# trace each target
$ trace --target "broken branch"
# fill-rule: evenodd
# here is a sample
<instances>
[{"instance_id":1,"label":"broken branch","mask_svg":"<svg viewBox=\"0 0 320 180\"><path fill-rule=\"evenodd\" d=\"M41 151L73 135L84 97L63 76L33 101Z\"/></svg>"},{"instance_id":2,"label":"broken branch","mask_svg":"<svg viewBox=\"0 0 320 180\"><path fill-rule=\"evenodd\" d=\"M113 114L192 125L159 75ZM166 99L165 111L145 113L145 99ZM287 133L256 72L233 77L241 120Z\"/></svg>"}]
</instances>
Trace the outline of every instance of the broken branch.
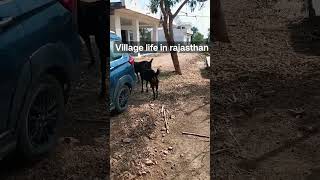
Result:
<instances>
[{"instance_id":1,"label":"broken branch","mask_svg":"<svg viewBox=\"0 0 320 180\"><path fill-rule=\"evenodd\" d=\"M240 145L238 141L230 129L228 129L228 131L235 141L240 148Z\"/></svg>"},{"instance_id":2,"label":"broken branch","mask_svg":"<svg viewBox=\"0 0 320 180\"><path fill-rule=\"evenodd\" d=\"M223 149L222 149L214 151L213 154L217 154L222 152L225 151L230 150L227 148Z\"/></svg>"},{"instance_id":3,"label":"broken branch","mask_svg":"<svg viewBox=\"0 0 320 180\"><path fill-rule=\"evenodd\" d=\"M81 122L94 123L108 123L108 121L106 120L94 120L80 119L75 120Z\"/></svg>"},{"instance_id":4,"label":"broken branch","mask_svg":"<svg viewBox=\"0 0 320 180\"><path fill-rule=\"evenodd\" d=\"M209 136L203 135L198 134L189 132L182 132L182 134L195 136L200 137L207 138L211 138Z\"/></svg>"},{"instance_id":5,"label":"broken branch","mask_svg":"<svg viewBox=\"0 0 320 180\"><path fill-rule=\"evenodd\" d=\"M166 110L164 109L164 105L162 105L161 112L164 119L166 132L168 135L169 131L169 128L166 115Z\"/></svg>"}]
</instances>

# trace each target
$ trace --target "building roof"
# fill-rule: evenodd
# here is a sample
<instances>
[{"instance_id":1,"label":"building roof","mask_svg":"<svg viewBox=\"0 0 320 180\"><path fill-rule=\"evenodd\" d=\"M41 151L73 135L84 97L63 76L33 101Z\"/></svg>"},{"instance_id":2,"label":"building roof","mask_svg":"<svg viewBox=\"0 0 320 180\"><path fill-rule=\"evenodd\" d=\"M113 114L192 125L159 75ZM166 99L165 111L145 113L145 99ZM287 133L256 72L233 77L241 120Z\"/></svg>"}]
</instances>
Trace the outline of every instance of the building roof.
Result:
<instances>
[{"instance_id":1,"label":"building roof","mask_svg":"<svg viewBox=\"0 0 320 180\"><path fill-rule=\"evenodd\" d=\"M141 12L136 11L126 8L126 7L123 2L110 2L110 15L113 15L115 11L121 12L121 13L133 15L132 14L139 16L143 16L147 18L152 21L159 21L160 19L154 17L143 13Z\"/></svg>"},{"instance_id":2,"label":"building roof","mask_svg":"<svg viewBox=\"0 0 320 180\"><path fill-rule=\"evenodd\" d=\"M156 18L146 14L139 12L129 9L125 8L118 8L120 9L115 9L115 11L125 14L131 15L142 16L143 16L149 20L154 21L158 21L161 19Z\"/></svg>"},{"instance_id":3,"label":"building roof","mask_svg":"<svg viewBox=\"0 0 320 180\"><path fill-rule=\"evenodd\" d=\"M119 9L125 8L125 7L122 2L110 2L110 15L113 15L114 14L114 10Z\"/></svg>"}]
</instances>

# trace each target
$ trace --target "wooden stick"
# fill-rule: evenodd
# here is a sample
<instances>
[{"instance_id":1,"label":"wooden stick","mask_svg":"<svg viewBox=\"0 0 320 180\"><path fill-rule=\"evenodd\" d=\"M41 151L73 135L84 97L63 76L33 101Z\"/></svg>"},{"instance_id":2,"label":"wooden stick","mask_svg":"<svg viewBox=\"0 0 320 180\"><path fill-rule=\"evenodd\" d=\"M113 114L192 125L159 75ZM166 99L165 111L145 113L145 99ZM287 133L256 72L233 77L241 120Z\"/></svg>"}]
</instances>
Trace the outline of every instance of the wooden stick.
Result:
<instances>
[{"instance_id":1,"label":"wooden stick","mask_svg":"<svg viewBox=\"0 0 320 180\"><path fill-rule=\"evenodd\" d=\"M94 123L106 123L109 121L105 120L95 120L81 119L79 119L75 120L81 122Z\"/></svg>"},{"instance_id":2,"label":"wooden stick","mask_svg":"<svg viewBox=\"0 0 320 180\"><path fill-rule=\"evenodd\" d=\"M236 138L230 129L228 129L228 131L235 141L240 148L240 145Z\"/></svg>"},{"instance_id":3,"label":"wooden stick","mask_svg":"<svg viewBox=\"0 0 320 180\"><path fill-rule=\"evenodd\" d=\"M163 115L165 123L166 133L168 134L169 133L169 129L167 120L166 115L166 110L164 110L163 113Z\"/></svg>"},{"instance_id":4,"label":"wooden stick","mask_svg":"<svg viewBox=\"0 0 320 180\"><path fill-rule=\"evenodd\" d=\"M226 148L224 149L222 149L214 151L213 154L217 154L222 152L225 151L230 150Z\"/></svg>"},{"instance_id":5,"label":"wooden stick","mask_svg":"<svg viewBox=\"0 0 320 180\"><path fill-rule=\"evenodd\" d=\"M211 138L209 136L203 135L198 134L189 132L182 132L182 134L195 136L200 137L207 138Z\"/></svg>"}]
</instances>

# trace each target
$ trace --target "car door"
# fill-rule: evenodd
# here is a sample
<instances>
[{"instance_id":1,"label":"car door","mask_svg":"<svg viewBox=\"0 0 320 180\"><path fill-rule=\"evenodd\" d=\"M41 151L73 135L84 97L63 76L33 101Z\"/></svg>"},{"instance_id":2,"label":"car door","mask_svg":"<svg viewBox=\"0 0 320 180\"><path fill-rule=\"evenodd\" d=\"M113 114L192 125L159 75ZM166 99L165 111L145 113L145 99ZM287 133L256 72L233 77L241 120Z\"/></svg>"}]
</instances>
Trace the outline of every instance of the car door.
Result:
<instances>
[{"instance_id":1,"label":"car door","mask_svg":"<svg viewBox=\"0 0 320 180\"><path fill-rule=\"evenodd\" d=\"M15 0L0 0L0 140L4 132L6 132L9 119L10 109L12 100L15 90L16 83L20 72L22 68L21 64L23 59L22 55L19 51L23 48L21 43L24 39L24 35L22 27L19 23L19 18L20 12L17 6Z\"/></svg>"},{"instance_id":2,"label":"car door","mask_svg":"<svg viewBox=\"0 0 320 180\"><path fill-rule=\"evenodd\" d=\"M116 71L117 67L116 63L115 63L119 57L121 57L120 55L114 52L114 45L115 41L113 38L110 42L110 92L110 100L113 100L114 98L115 88L117 81L118 73L120 73Z\"/></svg>"},{"instance_id":3,"label":"car door","mask_svg":"<svg viewBox=\"0 0 320 180\"><path fill-rule=\"evenodd\" d=\"M123 68L122 70L121 66L124 64L129 62L124 58L123 59L124 54L123 53L115 52L114 48L114 44L116 43L120 43L122 42L118 39L112 39L110 42L110 99L113 99L116 93L116 87L119 80L123 75L125 73Z\"/></svg>"},{"instance_id":4,"label":"car door","mask_svg":"<svg viewBox=\"0 0 320 180\"><path fill-rule=\"evenodd\" d=\"M29 37L33 41L25 48L29 53L33 53L41 47L46 45L50 43L56 43L61 41L65 41L66 39L70 39L72 19L69 11L66 10L58 1L52 0L16 0L19 8L23 14L23 19L21 23L23 27L25 32L25 36Z\"/></svg>"}]
</instances>

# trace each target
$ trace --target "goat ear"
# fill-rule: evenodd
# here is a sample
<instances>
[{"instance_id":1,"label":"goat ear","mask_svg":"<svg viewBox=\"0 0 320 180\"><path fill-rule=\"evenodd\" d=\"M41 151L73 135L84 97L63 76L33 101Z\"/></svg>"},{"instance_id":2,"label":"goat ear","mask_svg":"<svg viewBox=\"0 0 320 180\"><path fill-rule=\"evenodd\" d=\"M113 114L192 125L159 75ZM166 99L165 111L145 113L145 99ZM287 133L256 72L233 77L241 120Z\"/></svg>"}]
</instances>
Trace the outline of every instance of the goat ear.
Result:
<instances>
[{"instance_id":1,"label":"goat ear","mask_svg":"<svg viewBox=\"0 0 320 180\"><path fill-rule=\"evenodd\" d=\"M153 60L153 57L150 61L151 64Z\"/></svg>"},{"instance_id":2,"label":"goat ear","mask_svg":"<svg viewBox=\"0 0 320 180\"><path fill-rule=\"evenodd\" d=\"M160 70L158 69L157 68L156 75L158 76L160 74Z\"/></svg>"}]
</instances>

